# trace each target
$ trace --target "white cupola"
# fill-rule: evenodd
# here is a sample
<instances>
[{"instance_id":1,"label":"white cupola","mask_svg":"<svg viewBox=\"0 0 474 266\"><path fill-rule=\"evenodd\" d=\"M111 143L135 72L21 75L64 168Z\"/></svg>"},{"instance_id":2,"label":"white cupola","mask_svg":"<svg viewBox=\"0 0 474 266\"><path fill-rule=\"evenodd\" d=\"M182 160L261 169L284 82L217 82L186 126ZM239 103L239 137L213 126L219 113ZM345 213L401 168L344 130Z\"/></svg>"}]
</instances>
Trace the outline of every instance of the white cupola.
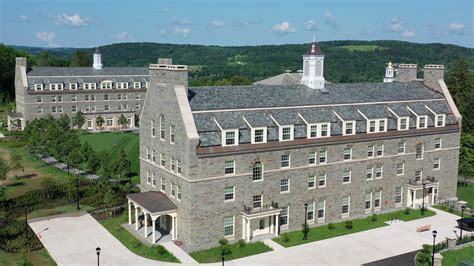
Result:
<instances>
[{"instance_id":1,"label":"white cupola","mask_svg":"<svg viewBox=\"0 0 474 266\"><path fill-rule=\"evenodd\" d=\"M93 55L93 68L96 69L102 69L103 65L101 61L101 55L99 51L98 46L97 48Z\"/></svg>"},{"instance_id":2,"label":"white cupola","mask_svg":"<svg viewBox=\"0 0 474 266\"><path fill-rule=\"evenodd\" d=\"M394 81L394 69L391 62L389 62L386 68L385 77L383 81L385 83L389 83Z\"/></svg>"},{"instance_id":3,"label":"white cupola","mask_svg":"<svg viewBox=\"0 0 474 266\"><path fill-rule=\"evenodd\" d=\"M301 84L305 85L313 89L324 89L325 82L324 75L324 55L321 51L319 46L316 41L313 35L313 41L308 52L303 55L303 75L301 80Z\"/></svg>"}]
</instances>

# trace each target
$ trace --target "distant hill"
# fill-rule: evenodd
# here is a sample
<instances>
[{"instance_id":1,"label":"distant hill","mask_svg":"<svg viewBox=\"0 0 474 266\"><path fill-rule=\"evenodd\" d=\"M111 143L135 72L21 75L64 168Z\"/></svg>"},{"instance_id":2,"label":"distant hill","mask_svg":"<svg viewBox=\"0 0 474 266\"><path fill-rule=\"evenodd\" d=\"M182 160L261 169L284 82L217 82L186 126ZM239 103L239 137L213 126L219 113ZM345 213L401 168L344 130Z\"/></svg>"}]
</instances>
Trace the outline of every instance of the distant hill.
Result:
<instances>
[{"instance_id":1,"label":"distant hill","mask_svg":"<svg viewBox=\"0 0 474 266\"><path fill-rule=\"evenodd\" d=\"M257 80L281 73L285 70L297 71L302 68L302 55L307 49L309 44L265 45L259 46L215 46L148 43L120 43L100 47L105 66L146 66L151 63L155 63L158 57L171 57L175 64L188 64L191 70L190 79L197 79L204 78L214 80L229 78L235 75L246 77L252 80ZM446 65L448 71L455 61L462 59L466 60L469 64L470 69L474 69L474 49L454 45L442 44L421 44L398 41L331 41L319 43L326 57L325 64L325 76L328 81L335 82L381 81L383 77L385 64L389 61L403 63L417 63L421 66L429 63ZM76 48L44 48L22 47L17 46L16 49L24 50L32 55L36 55L46 50L54 57L62 59L70 59ZM81 49L91 56L95 48Z\"/></svg>"}]
</instances>

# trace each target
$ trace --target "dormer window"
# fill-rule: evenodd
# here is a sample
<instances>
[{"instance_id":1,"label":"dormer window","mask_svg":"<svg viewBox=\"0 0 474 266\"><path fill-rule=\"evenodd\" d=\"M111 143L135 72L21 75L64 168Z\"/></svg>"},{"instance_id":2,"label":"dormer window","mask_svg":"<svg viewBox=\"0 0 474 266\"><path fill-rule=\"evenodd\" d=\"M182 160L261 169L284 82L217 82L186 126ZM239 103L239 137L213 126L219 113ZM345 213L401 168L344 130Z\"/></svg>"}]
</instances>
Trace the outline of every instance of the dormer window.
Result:
<instances>
[{"instance_id":1,"label":"dormer window","mask_svg":"<svg viewBox=\"0 0 474 266\"><path fill-rule=\"evenodd\" d=\"M63 84L61 83L54 83L50 84L50 90L63 90Z\"/></svg>"},{"instance_id":2,"label":"dormer window","mask_svg":"<svg viewBox=\"0 0 474 266\"><path fill-rule=\"evenodd\" d=\"M223 141L222 146L233 146L238 145L238 129L233 129L235 130L224 130L222 134L223 136Z\"/></svg>"},{"instance_id":3,"label":"dormer window","mask_svg":"<svg viewBox=\"0 0 474 266\"><path fill-rule=\"evenodd\" d=\"M101 83L101 89L112 89L112 82L110 81L105 81Z\"/></svg>"},{"instance_id":4,"label":"dormer window","mask_svg":"<svg viewBox=\"0 0 474 266\"><path fill-rule=\"evenodd\" d=\"M375 119L371 120L368 120L367 129L367 133L372 133L385 132L386 130L387 119Z\"/></svg>"},{"instance_id":5,"label":"dormer window","mask_svg":"<svg viewBox=\"0 0 474 266\"><path fill-rule=\"evenodd\" d=\"M69 89L72 90L77 90L77 83L70 83L69 85Z\"/></svg>"},{"instance_id":6,"label":"dormer window","mask_svg":"<svg viewBox=\"0 0 474 266\"><path fill-rule=\"evenodd\" d=\"M418 116L417 119L417 129L422 129L427 128L427 118L429 118L425 115L423 116Z\"/></svg>"},{"instance_id":7,"label":"dormer window","mask_svg":"<svg viewBox=\"0 0 474 266\"><path fill-rule=\"evenodd\" d=\"M374 120L370 120L369 123L369 128L368 132L370 133L374 133L376 130L376 121Z\"/></svg>"},{"instance_id":8,"label":"dormer window","mask_svg":"<svg viewBox=\"0 0 474 266\"><path fill-rule=\"evenodd\" d=\"M142 88L141 87L141 82L134 82L133 84L133 88L136 89Z\"/></svg>"},{"instance_id":9,"label":"dormer window","mask_svg":"<svg viewBox=\"0 0 474 266\"><path fill-rule=\"evenodd\" d=\"M354 135L355 133L355 128L356 122L354 121L347 121L343 122L343 135Z\"/></svg>"},{"instance_id":10,"label":"dormer window","mask_svg":"<svg viewBox=\"0 0 474 266\"><path fill-rule=\"evenodd\" d=\"M96 88L96 83L84 83L84 90L95 90Z\"/></svg>"},{"instance_id":11,"label":"dormer window","mask_svg":"<svg viewBox=\"0 0 474 266\"><path fill-rule=\"evenodd\" d=\"M437 114L435 117L435 127L444 127L445 125L445 119L446 115L444 114Z\"/></svg>"},{"instance_id":12,"label":"dormer window","mask_svg":"<svg viewBox=\"0 0 474 266\"><path fill-rule=\"evenodd\" d=\"M409 128L409 117L402 117L398 118L398 130L400 131L404 130L408 130Z\"/></svg>"},{"instance_id":13,"label":"dormer window","mask_svg":"<svg viewBox=\"0 0 474 266\"><path fill-rule=\"evenodd\" d=\"M118 82L117 85L117 89L127 89L128 87L128 82Z\"/></svg>"},{"instance_id":14,"label":"dormer window","mask_svg":"<svg viewBox=\"0 0 474 266\"><path fill-rule=\"evenodd\" d=\"M314 138L329 137L330 133L329 131L330 127L330 123L322 123L318 124L308 124L308 131L307 138Z\"/></svg>"},{"instance_id":15,"label":"dormer window","mask_svg":"<svg viewBox=\"0 0 474 266\"><path fill-rule=\"evenodd\" d=\"M43 89L43 84L34 84L35 91L42 91Z\"/></svg>"},{"instance_id":16,"label":"dormer window","mask_svg":"<svg viewBox=\"0 0 474 266\"><path fill-rule=\"evenodd\" d=\"M280 141L290 141L294 139L293 130L294 130L294 126L292 125L288 126L280 126L280 132L279 137Z\"/></svg>"},{"instance_id":17,"label":"dormer window","mask_svg":"<svg viewBox=\"0 0 474 266\"><path fill-rule=\"evenodd\" d=\"M267 141L267 129L265 128L252 128L251 135L251 143L253 144L262 143L266 143Z\"/></svg>"}]
</instances>

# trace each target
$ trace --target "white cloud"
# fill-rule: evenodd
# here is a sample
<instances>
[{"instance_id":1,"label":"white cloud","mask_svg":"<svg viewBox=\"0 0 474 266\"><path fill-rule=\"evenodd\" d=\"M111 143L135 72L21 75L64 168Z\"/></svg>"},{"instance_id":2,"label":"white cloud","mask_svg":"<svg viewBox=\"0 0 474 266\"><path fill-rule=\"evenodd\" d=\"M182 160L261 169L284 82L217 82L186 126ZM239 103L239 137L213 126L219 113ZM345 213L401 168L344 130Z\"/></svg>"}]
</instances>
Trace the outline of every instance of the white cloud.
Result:
<instances>
[{"instance_id":1,"label":"white cloud","mask_svg":"<svg viewBox=\"0 0 474 266\"><path fill-rule=\"evenodd\" d=\"M456 31L457 30L461 30L465 28L466 26L462 23L453 22L449 25L449 29L452 30Z\"/></svg>"},{"instance_id":2,"label":"white cloud","mask_svg":"<svg viewBox=\"0 0 474 266\"><path fill-rule=\"evenodd\" d=\"M53 32L37 32L36 35L38 39L46 43L50 47L58 47L59 45L55 40L55 33Z\"/></svg>"},{"instance_id":3,"label":"white cloud","mask_svg":"<svg viewBox=\"0 0 474 266\"><path fill-rule=\"evenodd\" d=\"M412 38L416 36L416 32L412 31L408 31L406 30L402 32L401 35L406 38Z\"/></svg>"},{"instance_id":4,"label":"white cloud","mask_svg":"<svg viewBox=\"0 0 474 266\"><path fill-rule=\"evenodd\" d=\"M134 42L135 40L133 36L131 36L126 32L120 32L122 33L117 33L113 36L117 41L124 42Z\"/></svg>"},{"instance_id":5,"label":"white cloud","mask_svg":"<svg viewBox=\"0 0 474 266\"><path fill-rule=\"evenodd\" d=\"M160 31L160 35L163 37L167 37L168 36L168 32L164 29L161 29Z\"/></svg>"},{"instance_id":6,"label":"white cloud","mask_svg":"<svg viewBox=\"0 0 474 266\"><path fill-rule=\"evenodd\" d=\"M402 23L400 19L396 17L394 17L390 22L391 31L399 33L400 32L402 32L403 27Z\"/></svg>"},{"instance_id":7,"label":"white cloud","mask_svg":"<svg viewBox=\"0 0 474 266\"><path fill-rule=\"evenodd\" d=\"M65 14L61 14L56 16L52 16L51 19L57 25L61 26L82 27L90 25L93 21L92 19L85 17L81 17L81 16L77 14L69 16Z\"/></svg>"},{"instance_id":8,"label":"white cloud","mask_svg":"<svg viewBox=\"0 0 474 266\"><path fill-rule=\"evenodd\" d=\"M226 24L222 21L214 21L213 20L212 25L217 28L224 27L225 25Z\"/></svg>"},{"instance_id":9,"label":"white cloud","mask_svg":"<svg viewBox=\"0 0 474 266\"><path fill-rule=\"evenodd\" d=\"M336 24L336 18L330 11L326 11L325 10L324 15L326 19L325 23L333 26L337 25Z\"/></svg>"},{"instance_id":10,"label":"white cloud","mask_svg":"<svg viewBox=\"0 0 474 266\"><path fill-rule=\"evenodd\" d=\"M19 17L20 21L25 22L29 22L29 17L28 17L25 15L20 15Z\"/></svg>"},{"instance_id":11,"label":"white cloud","mask_svg":"<svg viewBox=\"0 0 474 266\"><path fill-rule=\"evenodd\" d=\"M180 36L186 37L190 34L191 30L188 28L183 27L179 26L175 26L174 28L173 26L173 33L177 35L182 35Z\"/></svg>"},{"instance_id":12,"label":"white cloud","mask_svg":"<svg viewBox=\"0 0 474 266\"><path fill-rule=\"evenodd\" d=\"M172 23L176 25L189 25L193 23L189 20L185 19L173 19Z\"/></svg>"},{"instance_id":13,"label":"white cloud","mask_svg":"<svg viewBox=\"0 0 474 266\"><path fill-rule=\"evenodd\" d=\"M282 34L281 35L293 32L294 32L297 30L293 27L292 27L290 23L286 21L283 22L279 24L277 24L272 27L272 31L278 34Z\"/></svg>"},{"instance_id":14,"label":"white cloud","mask_svg":"<svg viewBox=\"0 0 474 266\"><path fill-rule=\"evenodd\" d=\"M314 31L317 30L317 26L315 21L313 20L309 20L305 22L305 26L306 30L310 31Z\"/></svg>"}]
</instances>

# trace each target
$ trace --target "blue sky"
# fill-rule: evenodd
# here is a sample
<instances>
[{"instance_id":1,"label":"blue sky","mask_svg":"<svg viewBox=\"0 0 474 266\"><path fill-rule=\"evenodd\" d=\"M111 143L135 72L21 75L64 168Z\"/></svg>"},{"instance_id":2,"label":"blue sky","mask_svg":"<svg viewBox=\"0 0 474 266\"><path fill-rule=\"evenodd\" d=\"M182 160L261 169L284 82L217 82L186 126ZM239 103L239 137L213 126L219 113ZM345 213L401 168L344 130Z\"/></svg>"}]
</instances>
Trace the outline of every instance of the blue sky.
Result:
<instances>
[{"instance_id":1,"label":"blue sky","mask_svg":"<svg viewBox=\"0 0 474 266\"><path fill-rule=\"evenodd\" d=\"M248 45L298 43L309 42L315 32L317 40L370 40L393 39L424 43L440 42L474 47L474 1L470 0L352 0L314 0L310 1L288 0L237 1L225 0L180 0L170 1L150 0L121 1L83 0L0 0L0 42L5 44L47 47L88 47L120 42L140 42L183 43L213 45Z\"/></svg>"}]
</instances>

